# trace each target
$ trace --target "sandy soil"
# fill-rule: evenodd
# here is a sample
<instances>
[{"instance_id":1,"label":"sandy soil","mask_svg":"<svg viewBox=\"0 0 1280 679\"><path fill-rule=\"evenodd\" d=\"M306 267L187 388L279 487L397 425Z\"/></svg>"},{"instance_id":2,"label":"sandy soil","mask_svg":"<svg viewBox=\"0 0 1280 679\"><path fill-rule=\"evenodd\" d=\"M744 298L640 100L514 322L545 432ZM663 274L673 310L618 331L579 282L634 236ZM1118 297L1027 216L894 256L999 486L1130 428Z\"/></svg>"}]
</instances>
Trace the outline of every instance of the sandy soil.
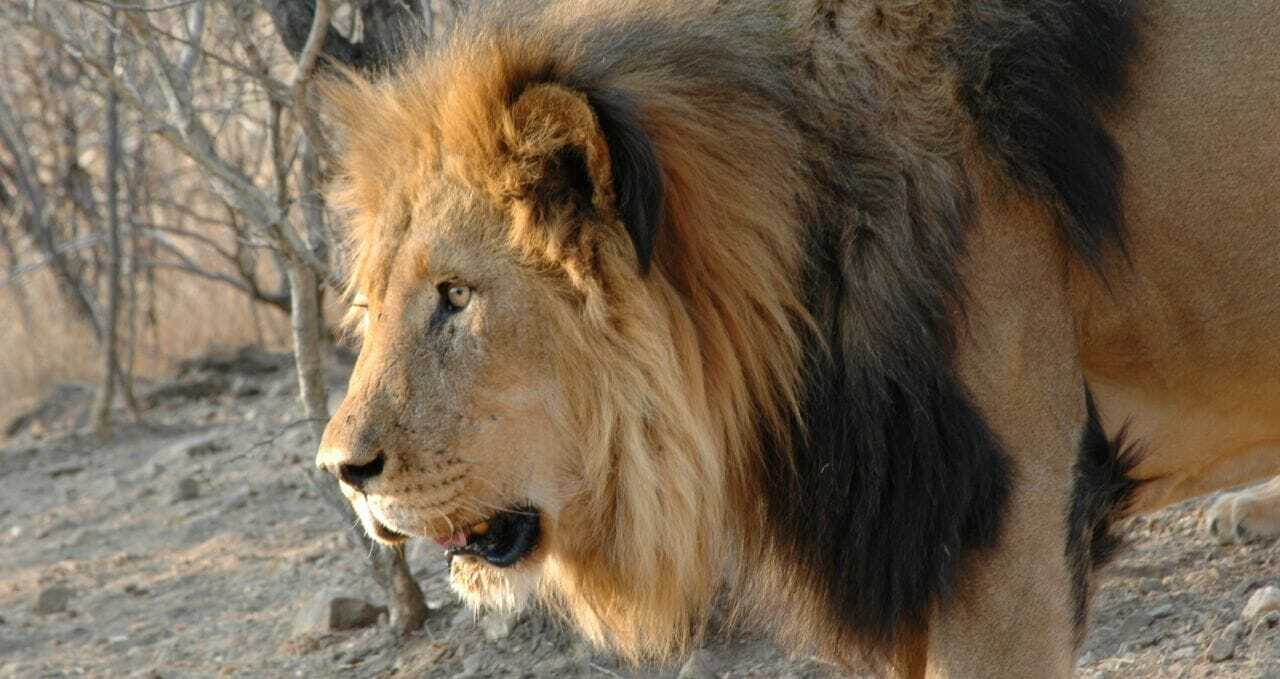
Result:
<instances>
[{"instance_id":1,"label":"sandy soil","mask_svg":"<svg viewBox=\"0 0 1280 679\"><path fill-rule=\"evenodd\" d=\"M335 517L312 492L302 470L314 451L296 403L293 373L286 358L244 354L191 365L174 381L152 386L146 425L121 424L114 440L105 445L71 434L87 403L87 390L64 388L0 450L0 676L246 676L613 677L674 676L680 668L623 668L607 655L593 652L553 621L536 612L517 619L471 615L446 590L443 555L432 544L413 544L409 557L434 612L425 629L408 639L397 639L380 623L358 631L325 633L299 626L300 612L314 599L340 593L378 603L380 595ZM1081 677L1280 677L1280 630L1266 623L1234 626L1249 595L1261 586L1280 585L1280 543L1219 547L1197 525L1203 501L1139 519L1127 528L1130 546L1106 573L1077 670ZM830 669L809 659L790 657L763 639L717 632L683 677L823 677ZM37 613L39 594L52 589L70 592L64 611ZM340 389L345 371L337 365L329 378ZM1208 648L1226 634L1234 643L1219 641L1216 663Z\"/></svg>"}]
</instances>

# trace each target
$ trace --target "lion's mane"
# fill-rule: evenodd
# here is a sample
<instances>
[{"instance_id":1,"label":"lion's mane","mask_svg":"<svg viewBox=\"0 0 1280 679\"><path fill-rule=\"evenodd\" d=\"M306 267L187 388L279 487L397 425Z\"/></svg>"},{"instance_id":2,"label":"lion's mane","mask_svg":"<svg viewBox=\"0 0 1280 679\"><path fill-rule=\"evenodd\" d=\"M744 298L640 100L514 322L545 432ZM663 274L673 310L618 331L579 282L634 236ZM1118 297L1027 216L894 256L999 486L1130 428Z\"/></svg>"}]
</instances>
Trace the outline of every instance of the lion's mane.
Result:
<instances>
[{"instance_id":1,"label":"lion's mane","mask_svg":"<svg viewBox=\"0 0 1280 679\"><path fill-rule=\"evenodd\" d=\"M1099 122L1100 111L1123 92L1123 67L1134 47L1134 10L1127 2L974 2L816 3L812 16L759 1L703 7L704 3L572 2L534 10L526 3L501 4L463 20L449 41L378 81L351 75L329 92L341 115L362 120L348 132L338 197L358 215L382 215L355 224L356 277L380 265L371 231L401 228L389 188L450 171L501 206L540 181L528 147L550 141L515 134L513 103L529 90L550 83L579 94L589 103L607 145L564 160L566 178L589 169L613 178L588 214L554 214L555 200L535 201L514 219L509 242L523 257L562 265L581 297L557 316L559 374L574 403L568 426L581 437L581 485L565 530L576 537L548 566L547 595L589 634L637 657L663 656L695 636L730 562L742 599L761 604L783 632L839 658L855 648L877 652L922 629L935 606L944 605L964 559L996 542L1015 470L951 369L964 292L958 266L975 209L973 167L997 167L1010 187L1044 201L1076 255L1095 264L1120 234L1120 156Z\"/></svg>"}]
</instances>

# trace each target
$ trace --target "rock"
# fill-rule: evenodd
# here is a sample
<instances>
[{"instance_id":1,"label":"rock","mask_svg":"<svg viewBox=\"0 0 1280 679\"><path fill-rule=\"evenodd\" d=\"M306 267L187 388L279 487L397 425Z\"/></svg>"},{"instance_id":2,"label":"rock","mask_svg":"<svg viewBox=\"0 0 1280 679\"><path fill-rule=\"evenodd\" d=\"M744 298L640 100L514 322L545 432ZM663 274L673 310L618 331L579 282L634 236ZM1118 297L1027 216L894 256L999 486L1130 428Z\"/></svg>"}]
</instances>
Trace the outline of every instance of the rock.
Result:
<instances>
[{"instance_id":1,"label":"rock","mask_svg":"<svg viewBox=\"0 0 1280 679\"><path fill-rule=\"evenodd\" d=\"M171 400L202 400L219 396L228 389L229 381L221 375L196 375L161 382L139 393L139 401L149 408Z\"/></svg>"},{"instance_id":2,"label":"rock","mask_svg":"<svg viewBox=\"0 0 1280 679\"><path fill-rule=\"evenodd\" d=\"M1280 625L1280 611L1270 611L1260 616L1254 625L1252 632L1256 634L1259 633L1264 633Z\"/></svg>"},{"instance_id":3,"label":"rock","mask_svg":"<svg viewBox=\"0 0 1280 679\"><path fill-rule=\"evenodd\" d=\"M680 669L676 679L718 679L718 675L712 668L713 664L711 656L706 650L698 650L691 655Z\"/></svg>"},{"instance_id":4,"label":"rock","mask_svg":"<svg viewBox=\"0 0 1280 679\"><path fill-rule=\"evenodd\" d=\"M1176 610L1175 606L1171 604L1165 604L1152 608L1148 613L1151 619L1154 620L1168 617L1173 614Z\"/></svg>"},{"instance_id":5,"label":"rock","mask_svg":"<svg viewBox=\"0 0 1280 679\"><path fill-rule=\"evenodd\" d=\"M229 448L223 440L223 433L216 431L202 434L185 439L175 444L172 448L171 458L199 458L224 451Z\"/></svg>"},{"instance_id":6,"label":"rock","mask_svg":"<svg viewBox=\"0 0 1280 679\"><path fill-rule=\"evenodd\" d=\"M1151 624L1154 619L1147 611L1139 611L1127 617L1119 632L1119 636L1123 639L1128 639L1132 638Z\"/></svg>"},{"instance_id":7,"label":"rock","mask_svg":"<svg viewBox=\"0 0 1280 679\"><path fill-rule=\"evenodd\" d=\"M1207 659L1212 662L1221 662L1233 657L1238 642L1244 631L1244 625L1237 621L1230 624L1210 645L1206 654Z\"/></svg>"},{"instance_id":8,"label":"rock","mask_svg":"<svg viewBox=\"0 0 1280 679\"><path fill-rule=\"evenodd\" d=\"M275 381L267 391L267 397L274 399L281 399L293 395L296 390L295 380L291 376Z\"/></svg>"},{"instance_id":9,"label":"rock","mask_svg":"<svg viewBox=\"0 0 1280 679\"><path fill-rule=\"evenodd\" d=\"M195 499L200 495L200 487L196 480L191 477L185 477L180 479L175 488L172 498L172 503L178 503Z\"/></svg>"},{"instance_id":10,"label":"rock","mask_svg":"<svg viewBox=\"0 0 1280 679\"><path fill-rule=\"evenodd\" d=\"M177 367L179 374L207 373L253 375L261 375L275 372L291 364L292 360L288 354L278 354L267 352L254 345L244 345L236 348L216 347L205 355L179 361Z\"/></svg>"},{"instance_id":11,"label":"rock","mask_svg":"<svg viewBox=\"0 0 1280 679\"><path fill-rule=\"evenodd\" d=\"M482 618L480 625L486 637L490 641L497 641L508 637L516 622L516 617L514 614L491 611Z\"/></svg>"},{"instance_id":12,"label":"rock","mask_svg":"<svg viewBox=\"0 0 1280 679\"><path fill-rule=\"evenodd\" d=\"M263 391L256 383L244 377L237 377L231 381L230 391L231 395L237 398L248 398L260 395Z\"/></svg>"},{"instance_id":13,"label":"rock","mask_svg":"<svg viewBox=\"0 0 1280 679\"><path fill-rule=\"evenodd\" d=\"M65 612L73 591L63 585L51 585L41 590L38 594L32 611L39 614L51 614Z\"/></svg>"},{"instance_id":14,"label":"rock","mask_svg":"<svg viewBox=\"0 0 1280 679\"><path fill-rule=\"evenodd\" d=\"M299 634L323 634L336 631L353 630L375 625L379 616L387 612L387 608L353 597L339 595L329 592L321 592L299 611L294 623L295 632Z\"/></svg>"},{"instance_id":15,"label":"rock","mask_svg":"<svg viewBox=\"0 0 1280 679\"><path fill-rule=\"evenodd\" d=\"M476 613L468 607L464 606L451 617L451 626L458 626L470 623L474 625L477 621Z\"/></svg>"},{"instance_id":16,"label":"rock","mask_svg":"<svg viewBox=\"0 0 1280 679\"><path fill-rule=\"evenodd\" d=\"M58 478L77 474L84 470L84 466L76 464L68 464L56 467L49 470L48 474L50 478Z\"/></svg>"},{"instance_id":17,"label":"rock","mask_svg":"<svg viewBox=\"0 0 1280 679\"><path fill-rule=\"evenodd\" d=\"M1193 646L1185 646L1175 650L1170 654L1170 658L1179 660L1192 659L1197 655L1197 649Z\"/></svg>"},{"instance_id":18,"label":"rock","mask_svg":"<svg viewBox=\"0 0 1280 679\"><path fill-rule=\"evenodd\" d=\"M139 481L145 481L154 480L160 477L166 470L166 466L160 462L156 461L151 461L136 472L130 476L132 480Z\"/></svg>"},{"instance_id":19,"label":"rock","mask_svg":"<svg viewBox=\"0 0 1280 679\"><path fill-rule=\"evenodd\" d=\"M1156 645L1163 639L1165 635L1158 631L1153 631L1149 630L1126 642L1121 645L1121 651L1127 653L1134 653L1148 647Z\"/></svg>"},{"instance_id":20,"label":"rock","mask_svg":"<svg viewBox=\"0 0 1280 679\"><path fill-rule=\"evenodd\" d=\"M1269 586L1255 591L1244 606L1241 617L1247 623L1255 623L1266 614L1275 611L1280 611L1280 588Z\"/></svg>"},{"instance_id":21,"label":"rock","mask_svg":"<svg viewBox=\"0 0 1280 679\"><path fill-rule=\"evenodd\" d=\"M480 653L470 655L463 659L462 663L463 667L463 673L467 675L476 675L483 669L486 664L486 658Z\"/></svg>"},{"instance_id":22,"label":"rock","mask_svg":"<svg viewBox=\"0 0 1280 679\"><path fill-rule=\"evenodd\" d=\"M247 489L239 492L229 498L223 503L223 512L230 512L241 509L248 506L250 499L257 494L251 489Z\"/></svg>"},{"instance_id":23,"label":"rock","mask_svg":"<svg viewBox=\"0 0 1280 679\"><path fill-rule=\"evenodd\" d=\"M128 583L123 588L123 592L132 596L144 596L149 594L149 590L134 583Z\"/></svg>"}]
</instances>

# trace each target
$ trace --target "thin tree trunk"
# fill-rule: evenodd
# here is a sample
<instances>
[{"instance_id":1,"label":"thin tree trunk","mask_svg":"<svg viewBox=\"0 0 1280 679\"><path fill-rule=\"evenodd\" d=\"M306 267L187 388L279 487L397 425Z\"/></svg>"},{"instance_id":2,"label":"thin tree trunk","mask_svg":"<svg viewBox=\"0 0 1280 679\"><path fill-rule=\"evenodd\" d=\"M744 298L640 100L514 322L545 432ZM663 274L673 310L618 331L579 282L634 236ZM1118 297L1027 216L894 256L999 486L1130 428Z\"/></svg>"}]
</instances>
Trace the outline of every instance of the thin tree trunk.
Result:
<instances>
[{"instance_id":1,"label":"thin tree trunk","mask_svg":"<svg viewBox=\"0 0 1280 679\"><path fill-rule=\"evenodd\" d=\"M422 626L428 613L421 590L409 570L401 548L388 549L372 542L355 519L354 513L332 476L308 464L308 476L322 499L341 515L363 553L367 555L372 574L387 596L391 626L401 633L407 633ZM290 261L288 268L292 308L292 324L295 361L298 375L301 398L311 431L317 443L322 437L328 416L326 391L320 347L320 308L316 275L306 264Z\"/></svg>"},{"instance_id":2,"label":"thin tree trunk","mask_svg":"<svg viewBox=\"0 0 1280 679\"><path fill-rule=\"evenodd\" d=\"M114 90L107 90L107 223L109 254L107 285L107 301L100 345L102 352L102 380L93 409L91 424L93 432L100 438L109 437L111 432L111 407L114 401L117 378L120 374L117 352L118 322L121 292L121 265L122 255L119 218L119 192L120 140L118 98ZM114 31L109 31L107 41L107 63L113 70L116 60L116 40ZM111 24L115 25L115 10L111 10Z\"/></svg>"}]
</instances>

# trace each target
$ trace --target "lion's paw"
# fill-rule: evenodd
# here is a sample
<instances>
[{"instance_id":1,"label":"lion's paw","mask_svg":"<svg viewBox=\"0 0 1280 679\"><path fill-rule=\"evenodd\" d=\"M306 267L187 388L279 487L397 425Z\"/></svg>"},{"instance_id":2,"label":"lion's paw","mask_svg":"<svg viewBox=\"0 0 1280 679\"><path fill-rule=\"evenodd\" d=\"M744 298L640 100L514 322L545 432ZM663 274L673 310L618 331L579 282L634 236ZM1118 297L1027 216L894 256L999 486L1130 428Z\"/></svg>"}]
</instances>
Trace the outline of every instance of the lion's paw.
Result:
<instances>
[{"instance_id":1,"label":"lion's paw","mask_svg":"<svg viewBox=\"0 0 1280 679\"><path fill-rule=\"evenodd\" d=\"M1209 535L1222 544L1243 543L1280 536L1280 476L1267 483L1250 487L1240 491L1223 494L1215 500L1205 513L1204 526Z\"/></svg>"}]
</instances>

